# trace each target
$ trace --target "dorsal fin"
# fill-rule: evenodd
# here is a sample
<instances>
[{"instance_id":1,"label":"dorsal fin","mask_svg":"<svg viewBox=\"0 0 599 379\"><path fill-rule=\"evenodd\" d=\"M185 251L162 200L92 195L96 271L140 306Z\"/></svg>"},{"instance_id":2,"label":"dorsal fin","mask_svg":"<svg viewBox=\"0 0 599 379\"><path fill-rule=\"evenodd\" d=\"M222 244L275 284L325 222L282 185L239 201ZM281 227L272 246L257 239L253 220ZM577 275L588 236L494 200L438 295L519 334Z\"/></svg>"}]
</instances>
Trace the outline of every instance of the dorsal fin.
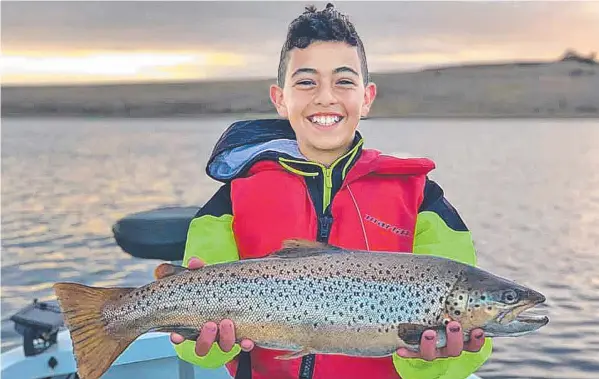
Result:
<instances>
[{"instance_id":1,"label":"dorsal fin","mask_svg":"<svg viewBox=\"0 0 599 379\"><path fill-rule=\"evenodd\" d=\"M322 254L326 252L342 251L340 248L321 242L298 239L289 239L282 242L282 249L275 252L270 255L271 257L284 258L294 258L314 256Z\"/></svg>"},{"instance_id":2,"label":"dorsal fin","mask_svg":"<svg viewBox=\"0 0 599 379\"><path fill-rule=\"evenodd\" d=\"M328 249L332 247L332 246L322 242L306 240L302 239L288 239L283 241L282 246L283 249L289 249L293 248L300 249Z\"/></svg>"}]
</instances>

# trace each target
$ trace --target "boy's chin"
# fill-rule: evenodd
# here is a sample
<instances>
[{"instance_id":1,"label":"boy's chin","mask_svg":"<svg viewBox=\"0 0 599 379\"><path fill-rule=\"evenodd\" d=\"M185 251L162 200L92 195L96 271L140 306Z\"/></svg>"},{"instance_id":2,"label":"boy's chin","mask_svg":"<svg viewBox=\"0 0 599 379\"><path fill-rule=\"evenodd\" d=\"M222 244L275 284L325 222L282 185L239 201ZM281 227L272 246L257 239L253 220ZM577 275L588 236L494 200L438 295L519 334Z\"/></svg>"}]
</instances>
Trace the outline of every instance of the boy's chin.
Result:
<instances>
[{"instance_id":1,"label":"boy's chin","mask_svg":"<svg viewBox=\"0 0 599 379\"><path fill-rule=\"evenodd\" d=\"M317 150L324 153L338 152L342 154L347 150L349 142L344 140L334 139L328 141L321 139L311 145Z\"/></svg>"}]
</instances>

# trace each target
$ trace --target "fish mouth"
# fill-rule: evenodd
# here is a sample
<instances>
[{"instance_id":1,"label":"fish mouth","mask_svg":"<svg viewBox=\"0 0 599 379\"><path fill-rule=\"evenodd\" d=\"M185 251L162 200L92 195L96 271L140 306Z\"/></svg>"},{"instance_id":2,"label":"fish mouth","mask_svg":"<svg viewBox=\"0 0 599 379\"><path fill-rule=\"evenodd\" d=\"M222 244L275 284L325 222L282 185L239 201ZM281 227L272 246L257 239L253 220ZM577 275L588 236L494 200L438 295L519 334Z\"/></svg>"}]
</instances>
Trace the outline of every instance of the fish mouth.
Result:
<instances>
[{"instance_id":1,"label":"fish mouth","mask_svg":"<svg viewBox=\"0 0 599 379\"><path fill-rule=\"evenodd\" d=\"M549 321L549 320L548 316L540 315L530 313L528 314L519 314L512 322L516 321L514 322L529 324L538 324L539 326L540 327L546 325Z\"/></svg>"},{"instance_id":2,"label":"fish mouth","mask_svg":"<svg viewBox=\"0 0 599 379\"><path fill-rule=\"evenodd\" d=\"M513 336L521 336L535 331L548 324L549 320L547 316L533 313L538 309L527 311L537 304L527 304L514 309L508 310L500 314L498 318L486 324L484 328L486 336L490 337Z\"/></svg>"},{"instance_id":3,"label":"fish mouth","mask_svg":"<svg viewBox=\"0 0 599 379\"><path fill-rule=\"evenodd\" d=\"M544 302L544 297L542 300L531 303L527 303L515 308L507 310L501 313L497 319L500 324L505 325L516 323L520 324L537 325L540 327L545 325L549 322L549 318L544 315L540 315L535 313L540 308L535 308Z\"/></svg>"}]
</instances>

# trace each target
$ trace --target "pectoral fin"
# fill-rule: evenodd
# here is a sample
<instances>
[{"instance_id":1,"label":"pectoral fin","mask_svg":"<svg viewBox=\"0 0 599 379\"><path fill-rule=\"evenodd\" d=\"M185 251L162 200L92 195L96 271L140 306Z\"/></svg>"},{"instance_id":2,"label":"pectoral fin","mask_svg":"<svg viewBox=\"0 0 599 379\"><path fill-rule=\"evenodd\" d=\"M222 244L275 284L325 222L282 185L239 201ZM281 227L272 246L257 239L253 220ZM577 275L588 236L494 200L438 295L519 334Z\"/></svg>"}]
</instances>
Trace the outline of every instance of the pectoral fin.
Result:
<instances>
[{"instance_id":1,"label":"pectoral fin","mask_svg":"<svg viewBox=\"0 0 599 379\"><path fill-rule=\"evenodd\" d=\"M157 332L172 333L176 333L180 335L186 339L186 340L190 340L195 341L199 336L199 330L183 327L160 327L162 328L157 328L152 330L152 331Z\"/></svg>"},{"instance_id":2,"label":"pectoral fin","mask_svg":"<svg viewBox=\"0 0 599 379\"><path fill-rule=\"evenodd\" d=\"M302 350L293 352L290 352L286 354L275 357L275 359L286 360L294 359L296 358L300 358L306 355L312 354L313 352L311 348L303 348Z\"/></svg>"}]
</instances>

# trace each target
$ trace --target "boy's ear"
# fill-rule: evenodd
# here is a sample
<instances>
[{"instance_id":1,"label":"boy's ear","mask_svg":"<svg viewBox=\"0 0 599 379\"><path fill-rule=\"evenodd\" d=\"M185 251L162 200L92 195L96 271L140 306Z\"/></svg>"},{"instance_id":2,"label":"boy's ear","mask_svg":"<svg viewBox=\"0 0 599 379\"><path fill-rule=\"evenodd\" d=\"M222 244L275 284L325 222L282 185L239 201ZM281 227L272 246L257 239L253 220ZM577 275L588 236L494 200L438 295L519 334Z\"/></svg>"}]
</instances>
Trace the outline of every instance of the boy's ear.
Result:
<instances>
[{"instance_id":1,"label":"boy's ear","mask_svg":"<svg viewBox=\"0 0 599 379\"><path fill-rule=\"evenodd\" d=\"M284 100L283 89L278 86L274 84L270 86L270 97L271 101L274 105L279 115L279 116L286 118L288 115L287 109Z\"/></svg>"},{"instance_id":2,"label":"boy's ear","mask_svg":"<svg viewBox=\"0 0 599 379\"><path fill-rule=\"evenodd\" d=\"M377 93L377 88L375 84L371 82L365 87L364 100L361 111L361 116L365 118L368 114L370 110Z\"/></svg>"}]
</instances>

